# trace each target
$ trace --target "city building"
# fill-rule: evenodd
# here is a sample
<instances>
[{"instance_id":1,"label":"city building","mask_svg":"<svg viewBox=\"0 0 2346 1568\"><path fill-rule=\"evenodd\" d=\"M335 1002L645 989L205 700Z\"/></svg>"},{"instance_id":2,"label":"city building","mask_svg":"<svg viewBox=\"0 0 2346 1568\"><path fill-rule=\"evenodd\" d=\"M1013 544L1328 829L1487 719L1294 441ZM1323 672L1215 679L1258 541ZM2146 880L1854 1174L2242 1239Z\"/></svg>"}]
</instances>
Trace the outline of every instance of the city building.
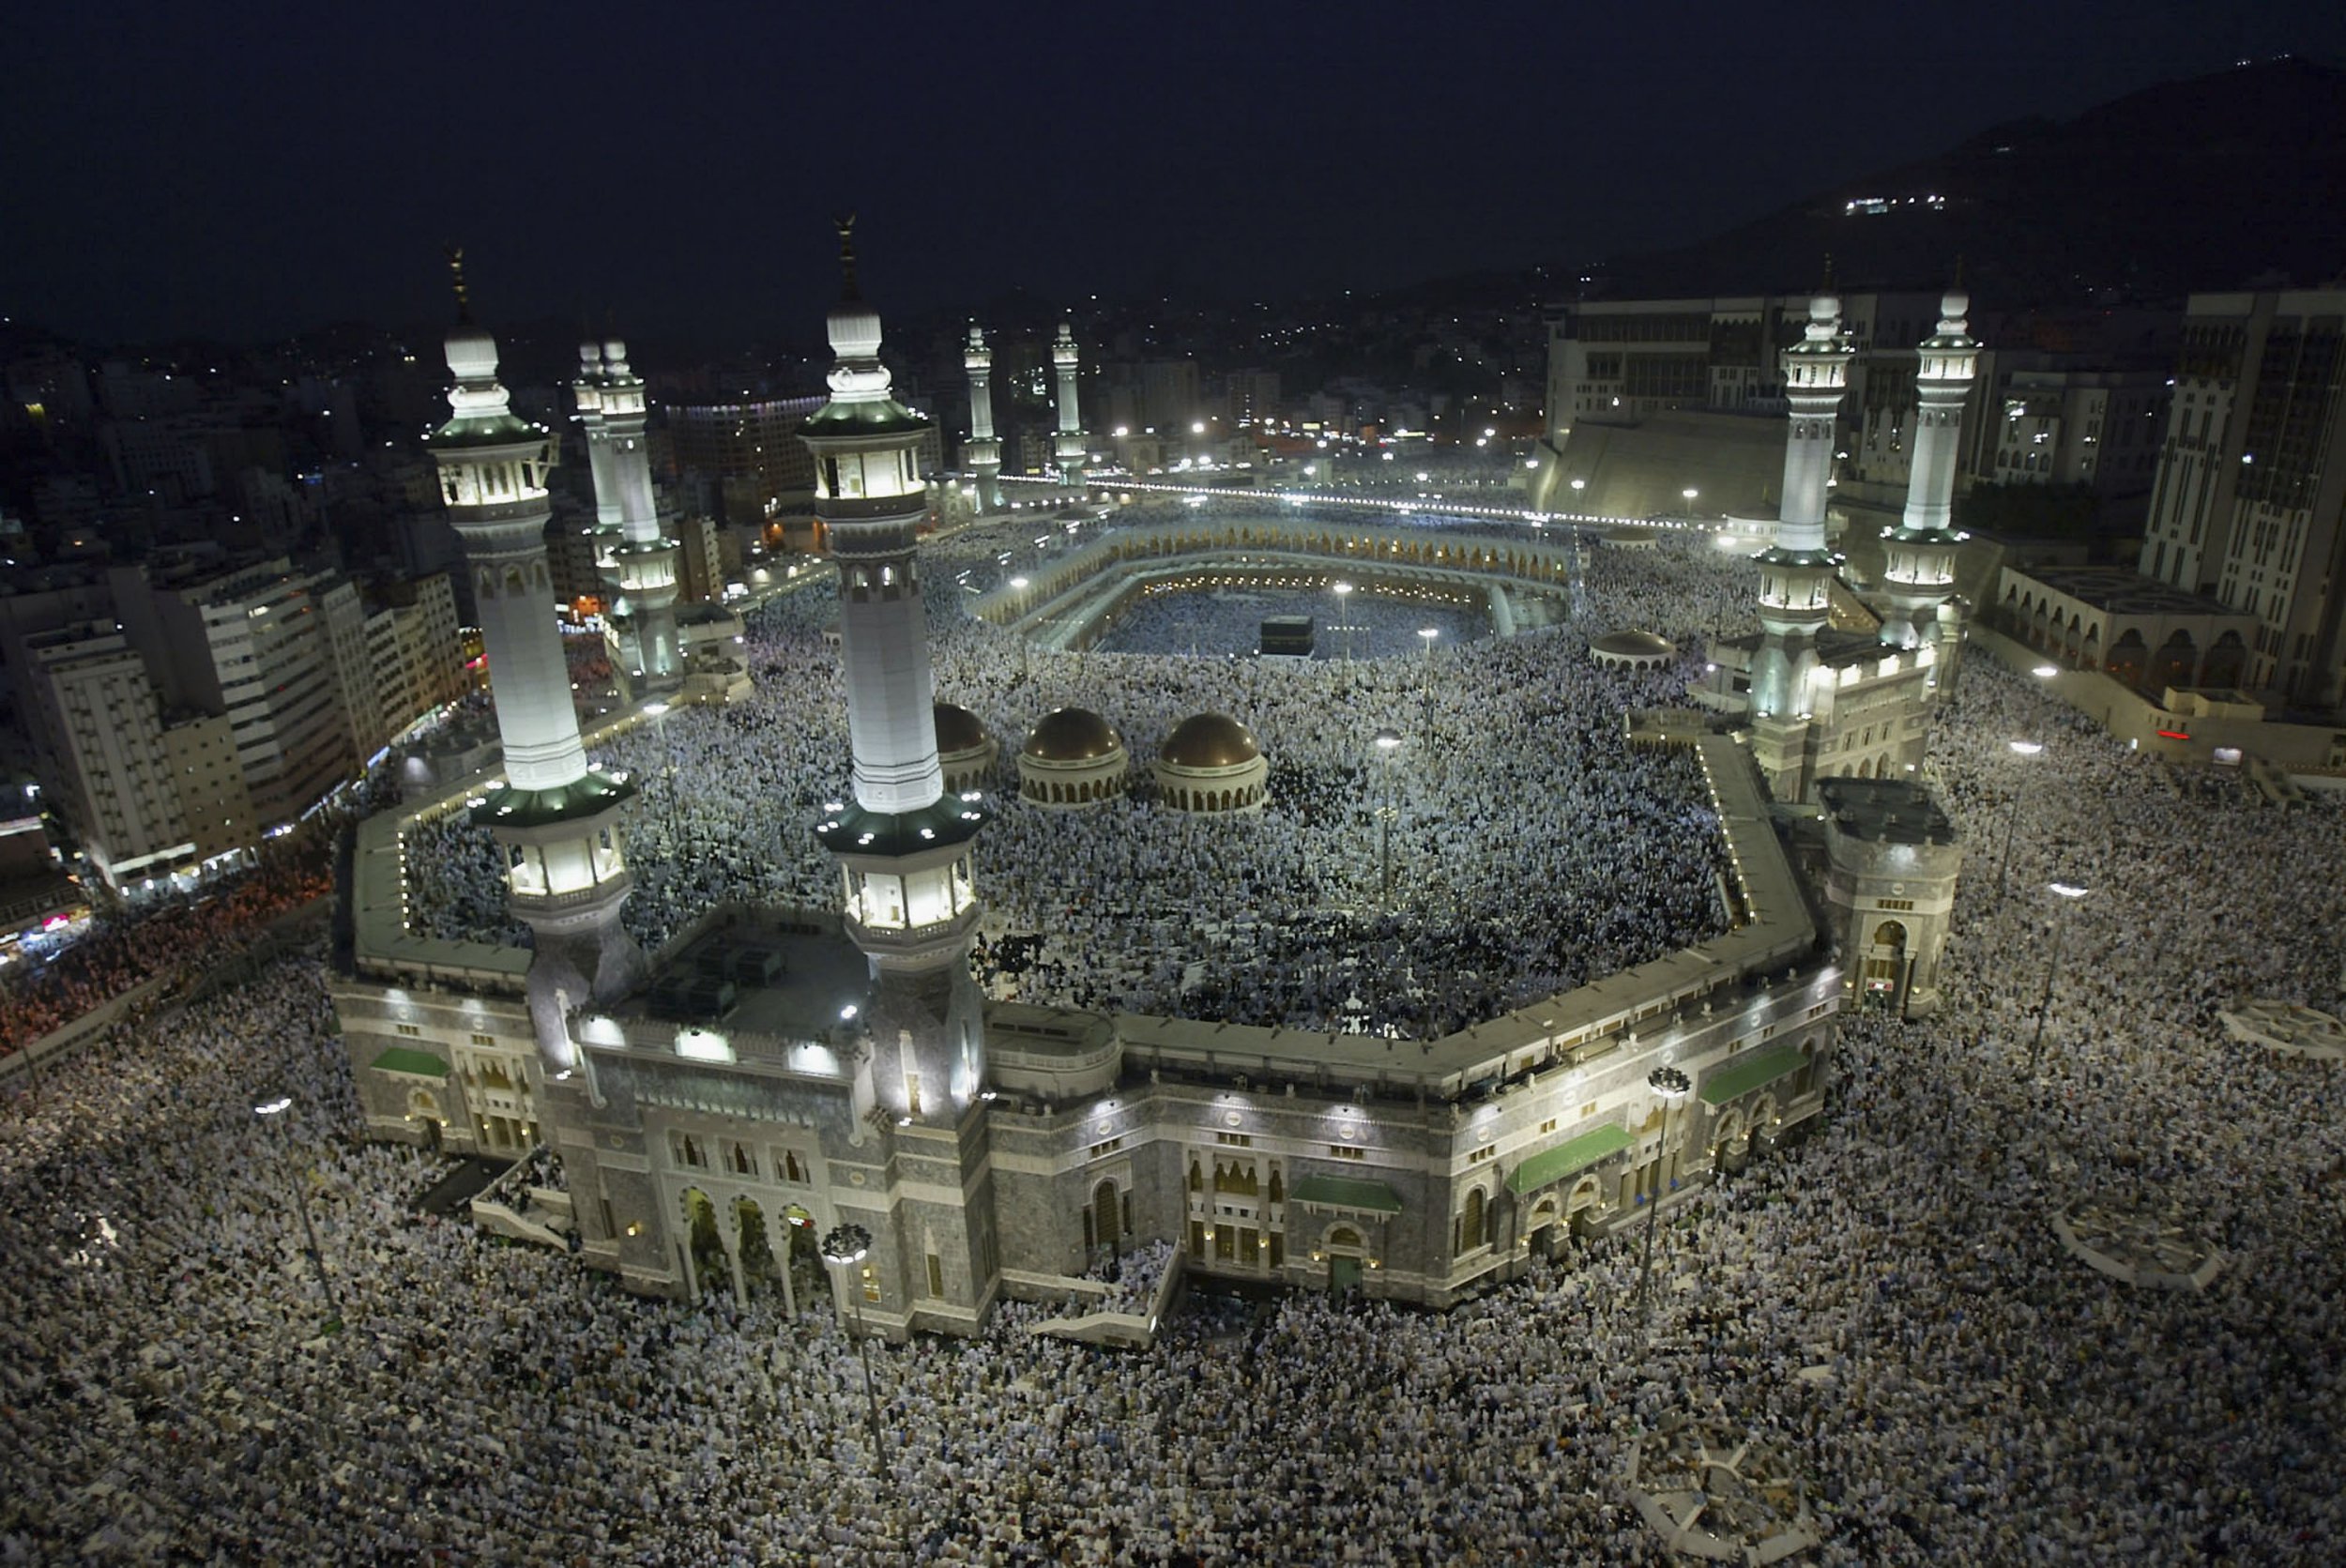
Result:
<instances>
[{"instance_id":1,"label":"city building","mask_svg":"<svg viewBox=\"0 0 2346 1568\"><path fill-rule=\"evenodd\" d=\"M357 771L358 754L337 679L332 639L319 599L334 579L297 571L282 557L229 570L161 560L111 571L115 609L129 641L143 655L168 705L227 717L235 732L239 767L265 830L289 825L306 814Z\"/></svg>"},{"instance_id":2,"label":"city building","mask_svg":"<svg viewBox=\"0 0 2346 1568\"><path fill-rule=\"evenodd\" d=\"M2189 301L2138 569L2148 578L2214 598L2256 619L2242 684L2294 708L2333 713L2346 698L2346 399L2338 396L2346 290L2194 295Z\"/></svg>"}]
</instances>

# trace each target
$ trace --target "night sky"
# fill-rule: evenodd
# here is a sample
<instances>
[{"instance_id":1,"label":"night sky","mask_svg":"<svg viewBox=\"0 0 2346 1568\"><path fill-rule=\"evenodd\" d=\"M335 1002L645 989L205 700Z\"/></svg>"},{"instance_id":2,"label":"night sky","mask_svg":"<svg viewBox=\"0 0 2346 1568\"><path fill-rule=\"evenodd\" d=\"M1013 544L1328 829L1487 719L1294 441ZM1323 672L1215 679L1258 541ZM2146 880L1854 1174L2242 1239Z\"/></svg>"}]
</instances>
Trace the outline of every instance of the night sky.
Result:
<instances>
[{"instance_id":1,"label":"night sky","mask_svg":"<svg viewBox=\"0 0 2346 1568\"><path fill-rule=\"evenodd\" d=\"M12 8L0 106L0 314L99 340L198 333L253 340L342 318L408 324L441 314L442 242L463 240L484 316L610 319L627 331L719 344L774 333L830 293L830 211L859 208L867 293L891 310L973 310L1018 286L1057 303L1161 293L1274 301L1326 288L1371 289L1449 273L1576 260L1701 236L1846 177L1937 150L2002 118L2073 113L2147 84L2280 52L2346 59L2346 8L2330 0L2259 0L2249 7L2051 0L2014 6L1629 4L997 7L781 1L751 5L96 4Z\"/></svg>"}]
</instances>

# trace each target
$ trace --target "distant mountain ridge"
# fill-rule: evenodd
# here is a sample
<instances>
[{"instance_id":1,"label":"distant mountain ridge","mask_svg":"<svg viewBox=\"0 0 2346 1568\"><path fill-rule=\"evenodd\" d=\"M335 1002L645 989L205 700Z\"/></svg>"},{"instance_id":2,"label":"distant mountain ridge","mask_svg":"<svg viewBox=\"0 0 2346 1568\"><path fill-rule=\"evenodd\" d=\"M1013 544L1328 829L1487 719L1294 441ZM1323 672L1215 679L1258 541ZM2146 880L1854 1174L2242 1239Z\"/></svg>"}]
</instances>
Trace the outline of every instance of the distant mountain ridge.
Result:
<instances>
[{"instance_id":1,"label":"distant mountain ridge","mask_svg":"<svg viewBox=\"0 0 2346 1568\"><path fill-rule=\"evenodd\" d=\"M1626 259L1607 269L1607 292L1622 298L1794 291L1818 284L1827 253L1842 288L1927 288L1947 279L1958 255L1974 292L2002 300L2035 304L2171 298L2194 291L2319 285L2346 276L2346 72L2303 59L2283 58L2147 88L2061 122L2034 118L1994 127L1935 157L1857 178L1704 241Z\"/></svg>"}]
</instances>

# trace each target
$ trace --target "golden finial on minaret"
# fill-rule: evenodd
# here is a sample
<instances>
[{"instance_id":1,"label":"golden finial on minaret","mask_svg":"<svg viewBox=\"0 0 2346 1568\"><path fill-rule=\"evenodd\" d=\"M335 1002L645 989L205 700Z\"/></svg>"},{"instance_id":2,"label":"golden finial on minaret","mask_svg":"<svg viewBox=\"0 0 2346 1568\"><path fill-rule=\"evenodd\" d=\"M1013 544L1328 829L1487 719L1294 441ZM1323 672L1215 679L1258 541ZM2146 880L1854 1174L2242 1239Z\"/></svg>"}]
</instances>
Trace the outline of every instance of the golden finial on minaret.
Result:
<instances>
[{"instance_id":1,"label":"golden finial on minaret","mask_svg":"<svg viewBox=\"0 0 2346 1568\"><path fill-rule=\"evenodd\" d=\"M834 225L840 239L840 260L843 271L844 286L844 297L850 300L860 298L852 232L857 217L851 212L834 219Z\"/></svg>"},{"instance_id":2,"label":"golden finial on minaret","mask_svg":"<svg viewBox=\"0 0 2346 1568\"><path fill-rule=\"evenodd\" d=\"M457 307L459 324L470 325L472 320L469 309L468 291L464 269L464 251L462 245L450 244L446 249Z\"/></svg>"}]
</instances>

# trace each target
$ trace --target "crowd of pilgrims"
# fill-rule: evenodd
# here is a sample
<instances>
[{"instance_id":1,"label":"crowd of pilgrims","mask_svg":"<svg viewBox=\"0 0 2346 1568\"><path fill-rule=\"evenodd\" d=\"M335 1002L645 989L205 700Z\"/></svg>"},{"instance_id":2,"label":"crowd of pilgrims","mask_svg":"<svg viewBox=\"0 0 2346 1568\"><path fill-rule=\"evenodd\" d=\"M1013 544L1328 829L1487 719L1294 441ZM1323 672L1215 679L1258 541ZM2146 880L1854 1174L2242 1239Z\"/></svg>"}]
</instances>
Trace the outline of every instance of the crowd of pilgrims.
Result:
<instances>
[{"instance_id":1,"label":"crowd of pilgrims","mask_svg":"<svg viewBox=\"0 0 2346 1568\"><path fill-rule=\"evenodd\" d=\"M138 892L129 904L112 903L55 936L25 943L0 972L0 1055L7 1054L79 1018L103 1002L152 982L173 982L228 945L240 942L256 925L317 900L331 889L330 836L312 830L297 845L273 843L259 864L184 887L166 885Z\"/></svg>"},{"instance_id":2,"label":"crowd of pilgrims","mask_svg":"<svg viewBox=\"0 0 2346 1568\"><path fill-rule=\"evenodd\" d=\"M2253 792L2131 754L1976 653L1934 729L1929 771L1973 850L1949 943L1945 1012L1924 1022L1846 1018L1824 1113L1807 1135L1664 1210L1650 1327L1634 1309L1643 1223L1543 1260L1445 1315L1302 1293L1249 1304L1196 1288L1149 1351L1093 1350L1028 1333L1058 1303L1001 1307L982 1335L876 1347L879 1453L871 1453L858 1347L816 1292L788 1320L769 1289L684 1303L631 1298L564 1253L507 1245L413 1207L440 1168L416 1150L365 1145L316 957L300 952L99 1040L62 1071L14 1087L0 1132L0 1416L10 1476L0 1500L0 1561L637 1563L1647 1563L1667 1560L1620 1478L1642 1437L1691 1410L1773 1449L1805 1482L1821 1564L2328 1561L2346 1527L2335 1469L2346 1351L2346 1119L2335 1071L2229 1041L2215 1013L2246 996L2338 1006L2346 817L2334 803L2272 807ZM2205 1294L2132 1289L2087 1270L2055 1244L2050 1212L2079 1199L2184 1206L2229 1262ZM2058 877L2093 890L2068 908L2041 1079L2026 1074ZM302 1253L294 1185L308 1195L341 1327ZM289 1126L255 1130L256 1099L292 1095ZM2016 825L2006 893L1987 862Z\"/></svg>"},{"instance_id":3,"label":"crowd of pilgrims","mask_svg":"<svg viewBox=\"0 0 2346 1568\"><path fill-rule=\"evenodd\" d=\"M987 792L995 816L976 845L976 873L986 913L973 963L994 995L1056 1005L1409 1037L1440 1036L1721 931L1724 846L1693 754L1629 747L1622 709L1676 700L1698 663L1700 637L1748 617L1751 568L1704 546L1588 553L1587 596L1602 626L1659 629L1687 650L1668 669L1631 673L1595 667L1580 624L1407 657L1293 662L1186 656L1219 611L1205 594L1166 600L1150 612L1155 651L1080 654L1035 647L965 612L958 575L999 572L998 527L925 547L937 697L973 710L1002 747ZM722 708L682 707L590 748L595 760L627 770L641 789L626 839L635 885L623 919L649 951L721 901L836 909L839 875L810 832L827 801L843 799L849 750L837 652L823 637L838 604L826 583L784 595L750 615L745 647L755 694ZM526 943L526 931L507 913L495 843L459 812L418 822L405 833L410 925L432 936ZM1250 727L1271 763L1269 804L1258 813L1216 816L1178 813L1156 802L1147 771L1157 743L1185 716L1211 709ZM1128 795L1087 813L1047 811L1018 800L1015 752L1029 727L1060 706L1098 710L1123 735L1134 760ZM1373 742L1389 726L1404 738L1388 758Z\"/></svg>"}]
</instances>

